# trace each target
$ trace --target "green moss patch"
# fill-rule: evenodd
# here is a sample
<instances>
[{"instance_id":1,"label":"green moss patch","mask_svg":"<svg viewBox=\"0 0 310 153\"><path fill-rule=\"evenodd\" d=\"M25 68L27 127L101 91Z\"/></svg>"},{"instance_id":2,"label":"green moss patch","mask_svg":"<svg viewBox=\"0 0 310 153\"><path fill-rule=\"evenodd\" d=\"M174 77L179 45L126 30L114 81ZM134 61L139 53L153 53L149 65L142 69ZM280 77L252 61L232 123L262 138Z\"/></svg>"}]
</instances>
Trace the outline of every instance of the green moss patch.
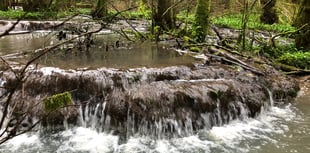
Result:
<instances>
[{"instance_id":1,"label":"green moss patch","mask_svg":"<svg viewBox=\"0 0 310 153\"><path fill-rule=\"evenodd\" d=\"M50 111L54 111L65 106L69 105L73 103L72 101L72 97L70 93L68 92L63 92L65 93L56 94L46 98L43 100L44 104L45 111L52 112Z\"/></svg>"}]
</instances>

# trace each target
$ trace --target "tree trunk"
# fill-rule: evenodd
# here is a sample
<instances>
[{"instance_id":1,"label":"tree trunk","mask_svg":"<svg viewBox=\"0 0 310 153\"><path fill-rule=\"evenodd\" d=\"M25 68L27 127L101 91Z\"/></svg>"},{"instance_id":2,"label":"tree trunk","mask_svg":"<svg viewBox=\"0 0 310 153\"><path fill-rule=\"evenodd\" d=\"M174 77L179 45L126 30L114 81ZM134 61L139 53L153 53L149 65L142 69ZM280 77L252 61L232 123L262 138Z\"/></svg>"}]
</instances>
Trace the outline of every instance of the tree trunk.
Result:
<instances>
[{"instance_id":1,"label":"tree trunk","mask_svg":"<svg viewBox=\"0 0 310 153\"><path fill-rule=\"evenodd\" d=\"M210 10L211 0L198 0L195 17L195 23L196 37L196 41L199 42L204 42L205 40L205 38L208 32L209 26L209 14Z\"/></svg>"},{"instance_id":2,"label":"tree trunk","mask_svg":"<svg viewBox=\"0 0 310 153\"><path fill-rule=\"evenodd\" d=\"M157 11L154 15L154 25L159 27L164 30L169 30L175 28L175 24L176 16L174 11L173 4L174 0L158 0Z\"/></svg>"},{"instance_id":3,"label":"tree trunk","mask_svg":"<svg viewBox=\"0 0 310 153\"><path fill-rule=\"evenodd\" d=\"M46 11L47 8L48 10L49 5L49 1L45 0L29 0L25 1L25 2L23 6L23 9L26 11Z\"/></svg>"},{"instance_id":4,"label":"tree trunk","mask_svg":"<svg viewBox=\"0 0 310 153\"><path fill-rule=\"evenodd\" d=\"M295 22L295 26L300 27L305 26L302 30L297 33L295 39L296 47L299 49L301 49L309 51L310 49L310 12L310 0L303 0L301 3L300 9L298 15L298 16Z\"/></svg>"},{"instance_id":5,"label":"tree trunk","mask_svg":"<svg viewBox=\"0 0 310 153\"><path fill-rule=\"evenodd\" d=\"M8 9L8 0L1 0L0 3L0 10L3 11L7 11Z\"/></svg>"},{"instance_id":6,"label":"tree trunk","mask_svg":"<svg viewBox=\"0 0 310 153\"><path fill-rule=\"evenodd\" d=\"M106 16L107 16L108 13L107 8L107 1L105 0L98 0L97 3L96 9L95 10L92 14L93 17L96 18L102 18Z\"/></svg>"},{"instance_id":7,"label":"tree trunk","mask_svg":"<svg viewBox=\"0 0 310 153\"><path fill-rule=\"evenodd\" d=\"M260 17L261 22L268 24L278 23L276 22L278 22L278 18L275 7L276 3L276 0L260 0L261 4L263 7L263 12L261 16Z\"/></svg>"}]
</instances>

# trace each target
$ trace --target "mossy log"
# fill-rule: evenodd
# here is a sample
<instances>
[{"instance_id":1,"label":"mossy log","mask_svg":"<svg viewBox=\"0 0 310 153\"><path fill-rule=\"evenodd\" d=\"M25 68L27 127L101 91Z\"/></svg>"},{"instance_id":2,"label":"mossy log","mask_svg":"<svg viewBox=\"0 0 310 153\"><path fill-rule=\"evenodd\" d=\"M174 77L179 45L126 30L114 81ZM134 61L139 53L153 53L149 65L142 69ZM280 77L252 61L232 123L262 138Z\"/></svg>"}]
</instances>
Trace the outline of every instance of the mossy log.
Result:
<instances>
[{"instance_id":1,"label":"mossy log","mask_svg":"<svg viewBox=\"0 0 310 153\"><path fill-rule=\"evenodd\" d=\"M310 74L310 70L305 70L292 66L277 62L274 62L272 63L275 68L284 71L284 74L289 75L308 75Z\"/></svg>"}]
</instances>

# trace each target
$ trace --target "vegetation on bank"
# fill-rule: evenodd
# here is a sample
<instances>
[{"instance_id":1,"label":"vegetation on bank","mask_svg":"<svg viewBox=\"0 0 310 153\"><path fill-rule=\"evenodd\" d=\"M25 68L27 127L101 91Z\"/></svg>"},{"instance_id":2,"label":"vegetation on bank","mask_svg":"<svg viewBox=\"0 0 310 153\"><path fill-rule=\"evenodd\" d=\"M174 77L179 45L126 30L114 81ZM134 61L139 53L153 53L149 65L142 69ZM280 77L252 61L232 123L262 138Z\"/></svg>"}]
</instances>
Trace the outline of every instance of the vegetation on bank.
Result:
<instances>
[{"instance_id":1,"label":"vegetation on bank","mask_svg":"<svg viewBox=\"0 0 310 153\"><path fill-rule=\"evenodd\" d=\"M267 24L260 22L259 15L257 14L252 14L249 16L248 27L249 29L256 30L263 30L277 32L282 32L293 31L297 29L287 22L285 23L281 23ZM219 26L236 29L242 29L242 22L241 17L242 19L242 14L240 13L236 14L230 14L212 18L212 22L217 25Z\"/></svg>"},{"instance_id":2,"label":"vegetation on bank","mask_svg":"<svg viewBox=\"0 0 310 153\"><path fill-rule=\"evenodd\" d=\"M52 11L34 12L26 12L22 10L16 10L0 11L0 19L8 19L12 20L14 19L18 19L22 17L26 20L56 20L62 18L63 18L77 14L77 13L82 14L89 14L91 13L91 9L86 9L80 8L80 9L64 11Z\"/></svg>"}]
</instances>

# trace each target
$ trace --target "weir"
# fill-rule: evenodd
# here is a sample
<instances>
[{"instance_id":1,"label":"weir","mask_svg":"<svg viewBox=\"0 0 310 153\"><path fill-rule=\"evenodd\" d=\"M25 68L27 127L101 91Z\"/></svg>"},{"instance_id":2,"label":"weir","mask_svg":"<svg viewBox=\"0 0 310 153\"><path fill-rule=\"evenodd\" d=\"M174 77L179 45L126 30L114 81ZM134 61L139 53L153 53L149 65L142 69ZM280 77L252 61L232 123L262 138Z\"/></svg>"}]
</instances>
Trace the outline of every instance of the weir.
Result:
<instances>
[{"instance_id":1,"label":"weir","mask_svg":"<svg viewBox=\"0 0 310 153\"><path fill-rule=\"evenodd\" d=\"M42 127L51 130L59 130L74 126L81 126L85 128L90 128L99 132L112 133L121 137L122 140L127 140L132 136L147 136L156 139L168 139L180 137L185 137L193 135L202 129L210 129L215 126L222 126L229 123L234 120L243 120L249 117L255 117L259 115L263 108L270 108L272 105L272 99L285 96L288 100L295 95L291 94L299 88L287 78L280 75L273 74L272 79L281 79L281 82L273 82L272 86L267 86L269 81L253 75L249 72L245 71L240 73L236 73L229 67L216 65L212 66L203 66L199 64L193 67L177 66L162 68L142 68L123 70L103 68L95 70L78 71L74 70L65 70L54 68L43 68L30 70L26 81L23 86L23 91L19 89L14 95L12 101L16 102L22 99L25 103L22 104L16 103L16 109L21 108L23 109L28 108L31 116L42 119ZM74 105L63 108L48 115L44 112L43 105L39 103L47 96L64 92L68 91L72 94ZM3 87L8 88L15 84L17 81L11 71L4 71L1 75ZM277 88L285 83L285 88ZM274 96L270 93L273 93L279 96ZM4 96L0 100L5 101ZM285 102L284 99L279 99Z\"/></svg>"}]
</instances>

